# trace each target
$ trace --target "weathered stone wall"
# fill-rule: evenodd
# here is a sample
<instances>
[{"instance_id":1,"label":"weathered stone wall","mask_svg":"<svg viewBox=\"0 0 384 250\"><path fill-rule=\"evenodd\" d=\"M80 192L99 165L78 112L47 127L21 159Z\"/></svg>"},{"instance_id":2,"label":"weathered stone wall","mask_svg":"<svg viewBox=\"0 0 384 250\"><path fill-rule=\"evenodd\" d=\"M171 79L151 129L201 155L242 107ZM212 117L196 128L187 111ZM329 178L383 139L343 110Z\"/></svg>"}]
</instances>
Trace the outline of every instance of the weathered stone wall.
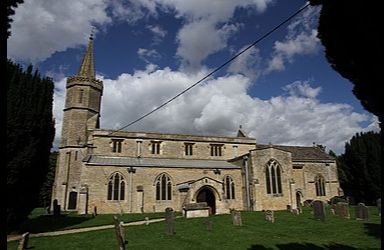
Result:
<instances>
[{"instance_id":1,"label":"weathered stone wall","mask_svg":"<svg viewBox=\"0 0 384 250\"><path fill-rule=\"evenodd\" d=\"M82 175L82 185L88 185L88 211L92 211L95 205L99 213L117 213L122 212L126 213L153 212L163 212L165 208L171 207L176 211L182 211L182 203L192 203L196 202L196 196L198 191L203 187L207 186L215 191L216 209L217 213L222 213L229 212L229 208L242 209L241 181L240 170L234 169L222 170L220 175L214 173L212 169L169 168L137 167L135 173L128 173L127 169L123 167L85 166ZM125 200L121 201L107 201L107 194L109 177L115 172L119 172L124 178L126 182ZM166 173L170 176L172 183L172 200L166 200L156 201L156 191L155 180L161 173ZM223 179L226 174L231 176L235 183L235 200L224 200ZM177 190L176 185L191 180L200 180L191 185L187 195ZM142 186L143 190L138 191L137 186ZM140 201L143 196L143 202ZM143 203L143 209L140 208Z\"/></svg>"}]
</instances>

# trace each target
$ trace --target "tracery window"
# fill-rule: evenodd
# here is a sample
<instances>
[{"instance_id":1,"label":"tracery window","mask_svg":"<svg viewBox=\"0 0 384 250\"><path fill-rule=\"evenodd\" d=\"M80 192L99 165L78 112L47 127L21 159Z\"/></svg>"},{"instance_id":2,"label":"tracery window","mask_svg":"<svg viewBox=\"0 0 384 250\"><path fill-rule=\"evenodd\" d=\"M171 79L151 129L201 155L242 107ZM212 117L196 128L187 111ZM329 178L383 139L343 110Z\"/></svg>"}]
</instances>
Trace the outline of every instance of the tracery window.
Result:
<instances>
[{"instance_id":1,"label":"tracery window","mask_svg":"<svg viewBox=\"0 0 384 250\"><path fill-rule=\"evenodd\" d=\"M235 185L233 180L232 177L231 177L227 175L224 179L224 188L225 198L228 199L235 199Z\"/></svg>"},{"instance_id":2,"label":"tracery window","mask_svg":"<svg viewBox=\"0 0 384 250\"><path fill-rule=\"evenodd\" d=\"M317 175L315 179L316 196L326 196L325 187L325 180L323 176L321 175Z\"/></svg>"},{"instance_id":3,"label":"tracery window","mask_svg":"<svg viewBox=\"0 0 384 250\"><path fill-rule=\"evenodd\" d=\"M172 183L170 178L168 174L164 173L157 177L155 181L156 189L156 200L171 200L172 198Z\"/></svg>"},{"instance_id":4,"label":"tracery window","mask_svg":"<svg viewBox=\"0 0 384 250\"><path fill-rule=\"evenodd\" d=\"M266 186L267 194L282 194L281 174L281 168L279 164L276 160L271 159L267 164L266 167L265 175L266 179Z\"/></svg>"},{"instance_id":5,"label":"tracery window","mask_svg":"<svg viewBox=\"0 0 384 250\"><path fill-rule=\"evenodd\" d=\"M124 200L125 198L125 183L124 178L121 174L117 173L114 173L109 179L108 186L108 190L107 199L110 200Z\"/></svg>"}]
</instances>

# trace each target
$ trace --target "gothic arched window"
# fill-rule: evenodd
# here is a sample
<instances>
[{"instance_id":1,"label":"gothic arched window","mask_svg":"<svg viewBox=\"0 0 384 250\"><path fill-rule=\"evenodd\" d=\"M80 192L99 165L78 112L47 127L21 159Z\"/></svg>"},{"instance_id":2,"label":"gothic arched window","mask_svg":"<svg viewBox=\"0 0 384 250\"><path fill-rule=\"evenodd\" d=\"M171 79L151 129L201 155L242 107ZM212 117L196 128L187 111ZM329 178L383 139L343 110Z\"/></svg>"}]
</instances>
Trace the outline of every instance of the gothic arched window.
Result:
<instances>
[{"instance_id":1,"label":"gothic arched window","mask_svg":"<svg viewBox=\"0 0 384 250\"><path fill-rule=\"evenodd\" d=\"M172 198L172 185L171 180L168 174L164 173L157 177L155 181L156 191L156 200L171 200Z\"/></svg>"},{"instance_id":2,"label":"gothic arched window","mask_svg":"<svg viewBox=\"0 0 384 250\"><path fill-rule=\"evenodd\" d=\"M279 164L276 160L271 159L267 164L266 167L265 175L266 179L266 186L267 194L282 194L281 171L282 173L281 168Z\"/></svg>"},{"instance_id":3,"label":"gothic arched window","mask_svg":"<svg viewBox=\"0 0 384 250\"><path fill-rule=\"evenodd\" d=\"M117 173L114 173L109 179L108 185L108 189L107 200L124 200L125 198L125 183L124 178L121 174Z\"/></svg>"},{"instance_id":4,"label":"gothic arched window","mask_svg":"<svg viewBox=\"0 0 384 250\"><path fill-rule=\"evenodd\" d=\"M228 199L235 199L235 187L234 182L232 178L233 177L228 176L224 177L224 190L225 198Z\"/></svg>"},{"instance_id":5,"label":"gothic arched window","mask_svg":"<svg viewBox=\"0 0 384 250\"><path fill-rule=\"evenodd\" d=\"M317 175L315 179L316 196L326 196L325 187L325 180L323 176L321 175Z\"/></svg>"}]
</instances>

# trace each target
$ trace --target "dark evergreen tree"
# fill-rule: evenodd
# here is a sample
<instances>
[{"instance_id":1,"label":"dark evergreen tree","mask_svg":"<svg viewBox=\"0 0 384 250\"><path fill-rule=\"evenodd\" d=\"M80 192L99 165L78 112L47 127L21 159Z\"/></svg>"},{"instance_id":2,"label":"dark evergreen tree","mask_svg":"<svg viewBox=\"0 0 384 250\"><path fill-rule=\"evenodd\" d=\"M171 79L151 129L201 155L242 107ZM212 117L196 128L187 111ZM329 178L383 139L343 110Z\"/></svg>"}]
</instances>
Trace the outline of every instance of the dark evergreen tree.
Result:
<instances>
[{"instance_id":1,"label":"dark evergreen tree","mask_svg":"<svg viewBox=\"0 0 384 250\"><path fill-rule=\"evenodd\" d=\"M19 223L25 219L32 210L37 205L39 192L46 175L48 167L50 151L54 137L54 122L52 114L52 105L54 84L50 78L41 78L37 70L32 74L33 69L30 65L25 72L19 65L8 60L7 65L7 79L6 83L7 91L7 155L6 164L7 186L7 231L12 230Z\"/></svg>"},{"instance_id":2,"label":"dark evergreen tree","mask_svg":"<svg viewBox=\"0 0 384 250\"><path fill-rule=\"evenodd\" d=\"M382 9L375 5L373 1L329 0L311 0L311 5L321 5L321 10L319 18L318 36L325 49L326 57L332 68L345 78L349 79L354 84L353 93L360 100L363 107L370 112L378 116L380 123L380 127L382 128L384 116L382 101L381 80L381 75L383 64L380 59L384 57L384 53L381 36L384 37L384 30L382 27L383 20Z\"/></svg>"},{"instance_id":3,"label":"dark evergreen tree","mask_svg":"<svg viewBox=\"0 0 384 250\"><path fill-rule=\"evenodd\" d=\"M45 207L50 206L52 190L53 185L55 176L56 164L57 159L58 155L58 152L54 151L56 152L51 152L50 156L49 157L49 164L47 174L44 182L40 191L39 198L39 207Z\"/></svg>"},{"instance_id":4,"label":"dark evergreen tree","mask_svg":"<svg viewBox=\"0 0 384 250\"><path fill-rule=\"evenodd\" d=\"M381 153L380 134L373 132L356 134L345 146L345 153L338 157L339 178L341 186L344 190L345 195L353 196L357 202L363 202L374 205L377 198L381 197Z\"/></svg>"}]
</instances>

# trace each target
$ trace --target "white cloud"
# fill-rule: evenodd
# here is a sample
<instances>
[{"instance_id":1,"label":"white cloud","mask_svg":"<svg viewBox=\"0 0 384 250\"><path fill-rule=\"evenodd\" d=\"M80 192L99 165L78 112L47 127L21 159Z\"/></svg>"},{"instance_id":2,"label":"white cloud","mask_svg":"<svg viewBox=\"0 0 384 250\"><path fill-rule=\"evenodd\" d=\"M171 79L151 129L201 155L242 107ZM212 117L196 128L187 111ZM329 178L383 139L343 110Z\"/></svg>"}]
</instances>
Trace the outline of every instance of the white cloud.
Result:
<instances>
[{"instance_id":1,"label":"white cloud","mask_svg":"<svg viewBox=\"0 0 384 250\"><path fill-rule=\"evenodd\" d=\"M132 126L127 130L220 135L225 136L234 136L240 124L249 135L255 137L258 143L267 143L293 145L310 145L314 142L324 145L338 153L343 152L345 143L357 132L374 129L378 130L377 120L367 115L353 112L351 105L339 103L321 103L318 98L321 88L312 88L309 82L295 82L285 87L281 95L265 100L258 98L252 97L246 92L251 82L249 78L238 74L212 78L183 95L164 108ZM101 128L116 129L120 128L155 108L198 80L205 72L197 74L190 74L173 71L169 68L157 69L155 65L149 65L144 71L137 71L133 74L122 74L115 80L101 78L104 82L104 91L101 112ZM55 115L57 124L61 122L63 99L62 91L55 94ZM57 83L63 89L65 79ZM369 122L369 126L360 125L365 122ZM56 133L58 137L61 130Z\"/></svg>"},{"instance_id":2,"label":"white cloud","mask_svg":"<svg viewBox=\"0 0 384 250\"><path fill-rule=\"evenodd\" d=\"M317 52L319 48L319 40L317 37L317 28L314 27L316 23L315 22L319 13L319 8L315 7L309 7L296 17L288 27L287 29L288 31L283 41L276 41L274 44L274 50L272 54L272 58L269 59L267 67L263 73L268 74L274 71L281 71L285 69L285 63L292 63L295 57L295 56L313 54Z\"/></svg>"},{"instance_id":3,"label":"white cloud","mask_svg":"<svg viewBox=\"0 0 384 250\"><path fill-rule=\"evenodd\" d=\"M68 48L75 47L86 44L91 31L91 24L106 25L112 21L105 13L108 1L104 0L87 0L79 1L73 0L61 1L35 0L33 1L26 1L17 8L11 30L12 34L8 40L7 49L8 57L18 60L33 62L42 61L49 57L54 53L58 51L64 51Z\"/></svg>"},{"instance_id":4,"label":"white cloud","mask_svg":"<svg viewBox=\"0 0 384 250\"><path fill-rule=\"evenodd\" d=\"M227 71L231 73L237 73L242 74L249 78L253 80L256 80L260 74L260 70L262 59L259 52L259 48L252 47L246 51L234 60L230 65ZM245 48L249 46L250 45L247 45L240 49L237 53L244 50Z\"/></svg>"},{"instance_id":5,"label":"white cloud","mask_svg":"<svg viewBox=\"0 0 384 250\"><path fill-rule=\"evenodd\" d=\"M141 59L148 63L153 60L157 60L161 58L161 56L155 49L151 49L139 48L137 52L140 58Z\"/></svg>"}]
</instances>

